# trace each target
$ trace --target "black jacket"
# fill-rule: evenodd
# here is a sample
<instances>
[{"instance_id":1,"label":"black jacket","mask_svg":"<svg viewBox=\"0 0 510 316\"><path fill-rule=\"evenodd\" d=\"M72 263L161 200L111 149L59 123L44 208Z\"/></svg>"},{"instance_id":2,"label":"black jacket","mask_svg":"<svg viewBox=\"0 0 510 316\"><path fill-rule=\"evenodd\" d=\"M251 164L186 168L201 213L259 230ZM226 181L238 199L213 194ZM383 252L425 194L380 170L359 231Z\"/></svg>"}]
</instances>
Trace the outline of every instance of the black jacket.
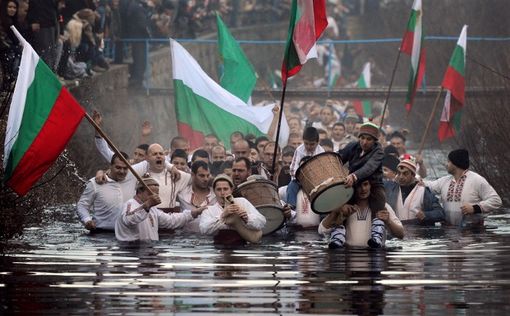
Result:
<instances>
[{"instance_id":1,"label":"black jacket","mask_svg":"<svg viewBox=\"0 0 510 316\"><path fill-rule=\"evenodd\" d=\"M361 157L362 150L359 141L355 141L348 144L344 148L339 150L338 153L341 157L343 164L349 163L348 164L349 173L354 173L358 180L370 180L372 184L378 184L382 185L383 183L382 161L384 157L384 153L380 143L376 142L370 151L366 153Z\"/></svg>"}]
</instances>

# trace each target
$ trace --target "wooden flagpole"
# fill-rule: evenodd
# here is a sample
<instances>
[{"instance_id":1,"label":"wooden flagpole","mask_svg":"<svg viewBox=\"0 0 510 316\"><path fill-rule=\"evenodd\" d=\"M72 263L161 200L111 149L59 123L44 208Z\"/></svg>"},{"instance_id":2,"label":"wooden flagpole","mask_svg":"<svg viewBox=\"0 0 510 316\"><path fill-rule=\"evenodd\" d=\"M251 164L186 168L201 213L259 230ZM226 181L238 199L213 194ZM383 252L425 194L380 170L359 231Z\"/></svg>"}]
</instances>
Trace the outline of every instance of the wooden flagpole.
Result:
<instances>
[{"instance_id":1,"label":"wooden flagpole","mask_svg":"<svg viewBox=\"0 0 510 316\"><path fill-rule=\"evenodd\" d=\"M441 88L437 95L431 112L428 120L427 125L423 134L419 147L417 154L420 155L422 153L425 141L431 126L432 121L437 108L440 97L444 89L442 86Z\"/></svg>"}]
</instances>

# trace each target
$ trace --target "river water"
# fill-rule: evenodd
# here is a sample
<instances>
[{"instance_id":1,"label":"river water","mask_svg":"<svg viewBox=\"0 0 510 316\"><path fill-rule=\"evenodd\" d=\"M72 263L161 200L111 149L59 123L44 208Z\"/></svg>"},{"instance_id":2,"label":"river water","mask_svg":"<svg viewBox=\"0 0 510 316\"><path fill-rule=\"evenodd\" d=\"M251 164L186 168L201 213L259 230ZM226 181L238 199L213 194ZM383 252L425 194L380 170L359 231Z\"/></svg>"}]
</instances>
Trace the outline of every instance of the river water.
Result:
<instances>
[{"instance_id":1,"label":"river water","mask_svg":"<svg viewBox=\"0 0 510 316\"><path fill-rule=\"evenodd\" d=\"M408 227L405 240L390 240L385 250L353 250L331 251L315 231L294 231L264 238L262 244L231 249L215 247L207 237L163 234L159 243L126 248L118 244L112 234L89 235L76 220L73 206L46 210L44 225L27 229L21 239L11 242L11 246L1 258L0 279L0 313L39 314L130 314L134 313L159 314L217 314L228 313L281 314L311 313L316 314L467 315L510 315L510 214L504 211L489 216L486 222L489 228L482 232L462 231L439 227Z\"/></svg>"}]
</instances>

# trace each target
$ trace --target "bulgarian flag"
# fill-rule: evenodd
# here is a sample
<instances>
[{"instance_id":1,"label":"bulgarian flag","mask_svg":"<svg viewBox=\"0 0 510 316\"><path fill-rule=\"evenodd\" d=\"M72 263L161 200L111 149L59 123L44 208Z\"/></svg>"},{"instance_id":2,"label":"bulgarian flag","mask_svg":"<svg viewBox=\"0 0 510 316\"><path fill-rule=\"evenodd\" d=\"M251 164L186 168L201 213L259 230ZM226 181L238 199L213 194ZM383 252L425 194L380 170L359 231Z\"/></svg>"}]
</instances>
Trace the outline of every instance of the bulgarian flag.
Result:
<instances>
[{"instance_id":1,"label":"bulgarian flag","mask_svg":"<svg viewBox=\"0 0 510 316\"><path fill-rule=\"evenodd\" d=\"M207 75L192 56L175 40L171 39L171 48L175 105L179 134L189 140L191 149L202 146L205 134L215 134L228 148L230 144L230 136L235 130L246 134L250 133L259 136L266 134L269 130L273 117L272 110L275 104L264 106L249 106L243 101L223 88ZM280 136L280 144L285 145L288 139L288 126L286 120L282 120L282 126Z\"/></svg>"},{"instance_id":2,"label":"bulgarian flag","mask_svg":"<svg viewBox=\"0 0 510 316\"><path fill-rule=\"evenodd\" d=\"M359 101L361 100L357 100L353 102L356 113L361 116L370 118L372 115L372 109L371 102L368 100ZM364 66L362 73L356 84L357 88L361 88L362 89L371 87L371 79L370 62L366 62Z\"/></svg>"},{"instance_id":3,"label":"bulgarian flag","mask_svg":"<svg viewBox=\"0 0 510 316\"><path fill-rule=\"evenodd\" d=\"M284 86L288 78L297 74L308 59L316 58L317 54L315 44L327 26L328 25L326 13L326 7L325 0L293 0L292 2L289 28L284 58L282 65L282 82Z\"/></svg>"},{"instance_id":4,"label":"bulgarian flag","mask_svg":"<svg viewBox=\"0 0 510 316\"><path fill-rule=\"evenodd\" d=\"M251 98L252 91L255 86L257 79L256 73L248 59L239 45L223 22L219 15L217 15L218 45L220 55L223 61L223 73L220 79L220 85L227 90L242 100L246 102Z\"/></svg>"},{"instance_id":5,"label":"bulgarian flag","mask_svg":"<svg viewBox=\"0 0 510 316\"><path fill-rule=\"evenodd\" d=\"M446 97L440 121L438 136L441 143L444 139L455 136L460 129L461 111L465 101L465 67L466 55L467 33L467 25L464 25L457 43L451 58L442 83L442 87L446 90Z\"/></svg>"},{"instance_id":6,"label":"bulgarian flag","mask_svg":"<svg viewBox=\"0 0 510 316\"><path fill-rule=\"evenodd\" d=\"M422 17L423 13L422 8L422 0L414 0L411 13L407 27L407 29L401 44L400 51L410 56L411 56L411 64L410 75L408 83L408 90L406 98L406 108L408 112L411 110L417 89L420 86L424 76L425 70L425 50L423 46Z\"/></svg>"},{"instance_id":7,"label":"bulgarian flag","mask_svg":"<svg viewBox=\"0 0 510 316\"><path fill-rule=\"evenodd\" d=\"M37 180L43 175L59 156L74 133L85 113L84 110L61 83L28 43L18 32L15 28L12 28L23 47L20 68L10 107L6 131L3 166L5 171L4 182L21 196L26 194Z\"/></svg>"}]
</instances>

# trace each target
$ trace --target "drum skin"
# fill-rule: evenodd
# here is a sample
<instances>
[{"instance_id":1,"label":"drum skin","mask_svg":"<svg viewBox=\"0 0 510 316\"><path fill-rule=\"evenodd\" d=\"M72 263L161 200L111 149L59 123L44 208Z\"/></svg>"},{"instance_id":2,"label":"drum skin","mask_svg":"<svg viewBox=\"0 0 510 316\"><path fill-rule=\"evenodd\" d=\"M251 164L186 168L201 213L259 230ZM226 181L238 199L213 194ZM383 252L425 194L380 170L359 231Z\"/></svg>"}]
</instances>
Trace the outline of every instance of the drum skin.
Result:
<instances>
[{"instance_id":1,"label":"drum skin","mask_svg":"<svg viewBox=\"0 0 510 316\"><path fill-rule=\"evenodd\" d=\"M296 178L300 183L304 192L309 196L311 203L312 210L316 213L321 214L328 213L340 207L349 201L353 194L353 187L345 188L345 179L348 175L348 171L343 165L341 161L341 157L337 154L333 152L326 152L314 156L300 166L296 172Z\"/></svg>"},{"instance_id":2,"label":"drum skin","mask_svg":"<svg viewBox=\"0 0 510 316\"><path fill-rule=\"evenodd\" d=\"M283 208L280 201L277 188L272 181L259 179L257 180L250 180L239 185L233 192L234 197L245 197L260 213L266 217L266 224L262 231L264 235L270 234L283 226L285 219L283 212Z\"/></svg>"}]
</instances>

